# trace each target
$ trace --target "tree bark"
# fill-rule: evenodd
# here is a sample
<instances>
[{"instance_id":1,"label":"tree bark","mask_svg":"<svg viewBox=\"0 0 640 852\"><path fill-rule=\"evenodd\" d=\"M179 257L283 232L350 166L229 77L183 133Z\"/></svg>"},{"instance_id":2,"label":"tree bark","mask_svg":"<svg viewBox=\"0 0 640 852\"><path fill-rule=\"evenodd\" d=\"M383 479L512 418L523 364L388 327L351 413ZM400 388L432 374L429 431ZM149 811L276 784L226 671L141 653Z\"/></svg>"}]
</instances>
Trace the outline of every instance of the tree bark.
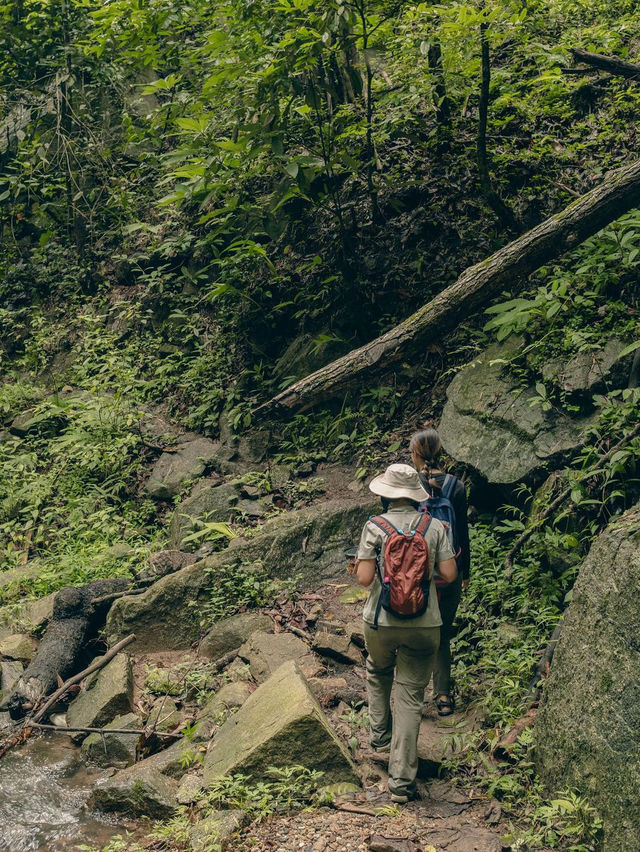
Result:
<instances>
[{"instance_id":1,"label":"tree bark","mask_svg":"<svg viewBox=\"0 0 640 852\"><path fill-rule=\"evenodd\" d=\"M13 719L18 719L43 696L49 694L57 685L59 677L64 679L82 666L84 648L89 638L96 635L104 625L107 612L112 601L112 593L122 591L130 586L130 581L124 578L113 578L94 582L82 587L63 589L56 594L53 607L53 617L44 634L37 653L15 685L14 691L8 701L8 709ZM104 602L98 603L101 598Z\"/></svg>"},{"instance_id":2,"label":"tree bark","mask_svg":"<svg viewBox=\"0 0 640 852\"><path fill-rule=\"evenodd\" d=\"M479 311L507 286L513 292L520 286L523 279L541 266L559 257L640 203L640 160L608 175L600 185L576 200L561 212L554 215L478 264L466 269L457 280L416 312L386 333L298 381L258 408L254 414L281 414L295 410L305 410L361 382L369 382L396 361L424 351L426 344L441 339L462 319Z\"/></svg>"},{"instance_id":3,"label":"tree bark","mask_svg":"<svg viewBox=\"0 0 640 852\"><path fill-rule=\"evenodd\" d=\"M592 69L602 70L614 75L630 79L640 80L640 65L630 63L615 56L611 56L589 52L578 48L572 48L571 52L575 60L583 62ZM569 69L574 72L579 71L584 71L587 69Z\"/></svg>"},{"instance_id":4,"label":"tree bark","mask_svg":"<svg viewBox=\"0 0 640 852\"><path fill-rule=\"evenodd\" d=\"M520 233L522 229L515 215L511 209L494 189L489 168L489 161L487 151L487 128L491 73L489 44L487 36L487 24L483 22L480 26L481 40L481 83L479 105L479 115L477 139L477 159L481 188L486 201L508 231L514 234Z\"/></svg>"}]
</instances>

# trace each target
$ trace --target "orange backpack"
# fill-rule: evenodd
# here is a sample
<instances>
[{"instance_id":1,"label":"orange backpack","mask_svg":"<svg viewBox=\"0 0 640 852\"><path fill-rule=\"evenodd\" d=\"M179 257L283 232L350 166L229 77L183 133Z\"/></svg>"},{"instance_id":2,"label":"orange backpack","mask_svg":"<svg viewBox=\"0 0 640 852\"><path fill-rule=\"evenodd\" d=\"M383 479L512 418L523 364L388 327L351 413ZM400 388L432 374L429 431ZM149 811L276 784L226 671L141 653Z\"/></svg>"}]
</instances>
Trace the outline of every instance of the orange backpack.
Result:
<instances>
[{"instance_id":1,"label":"orange backpack","mask_svg":"<svg viewBox=\"0 0 640 852\"><path fill-rule=\"evenodd\" d=\"M406 619L418 617L426 611L428 605L431 577L429 549L425 536L433 518L426 512L421 514L418 524L408 532L396 528L383 516L373 516L369 520L385 533L384 553L379 555L377 562L377 571L381 586L381 590L376 609L373 627L377 630L380 609L383 608L397 618Z\"/></svg>"}]
</instances>

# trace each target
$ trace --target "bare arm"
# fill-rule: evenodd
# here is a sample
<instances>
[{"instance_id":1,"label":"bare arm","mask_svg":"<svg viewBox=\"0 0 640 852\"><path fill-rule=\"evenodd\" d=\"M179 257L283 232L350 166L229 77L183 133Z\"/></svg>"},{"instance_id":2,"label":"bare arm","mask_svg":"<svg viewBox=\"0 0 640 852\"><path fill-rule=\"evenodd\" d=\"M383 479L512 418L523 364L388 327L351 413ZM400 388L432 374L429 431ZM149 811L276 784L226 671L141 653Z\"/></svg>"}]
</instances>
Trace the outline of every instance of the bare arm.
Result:
<instances>
[{"instance_id":1,"label":"bare arm","mask_svg":"<svg viewBox=\"0 0 640 852\"><path fill-rule=\"evenodd\" d=\"M361 559L357 561L356 568L357 579L360 584L365 587L369 587L373 581L375 575L376 563L376 559Z\"/></svg>"},{"instance_id":2,"label":"bare arm","mask_svg":"<svg viewBox=\"0 0 640 852\"><path fill-rule=\"evenodd\" d=\"M440 576L445 582L450 583L456 579L457 575L457 566L455 558L453 557L438 563L438 571Z\"/></svg>"}]
</instances>

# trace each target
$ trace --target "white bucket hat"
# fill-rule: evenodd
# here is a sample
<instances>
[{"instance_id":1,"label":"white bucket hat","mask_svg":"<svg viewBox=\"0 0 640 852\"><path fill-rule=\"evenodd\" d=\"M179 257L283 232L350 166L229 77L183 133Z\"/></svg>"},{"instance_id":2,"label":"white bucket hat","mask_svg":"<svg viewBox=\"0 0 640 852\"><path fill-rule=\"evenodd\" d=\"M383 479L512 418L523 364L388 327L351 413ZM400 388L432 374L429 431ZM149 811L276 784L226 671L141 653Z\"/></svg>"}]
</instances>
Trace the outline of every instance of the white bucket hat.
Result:
<instances>
[{"instance_id":1,"label":"white bucket hat","mask_svg":"<svg viewBox=\"0 0 640 852\"><path fill-rule=\"evenodd\" d=\"M374 478L369 485L369 489L376 495L392 499L406 498L413 501L420 502L426 499L430 496L422 485L418 474L414 468L406 464L391 464L384 473Z\"/></svg>"}]
</instances>

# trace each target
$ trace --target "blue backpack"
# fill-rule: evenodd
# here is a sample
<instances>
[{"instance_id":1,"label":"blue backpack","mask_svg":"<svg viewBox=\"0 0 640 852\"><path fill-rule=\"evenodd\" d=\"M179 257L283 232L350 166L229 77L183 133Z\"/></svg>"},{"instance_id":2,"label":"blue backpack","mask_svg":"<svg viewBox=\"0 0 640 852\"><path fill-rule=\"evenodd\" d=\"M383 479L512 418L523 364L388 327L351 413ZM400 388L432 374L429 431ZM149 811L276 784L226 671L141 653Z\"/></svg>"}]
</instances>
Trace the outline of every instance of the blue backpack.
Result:
<instances>
[{"instance_id":1,"label":"blue backpack","mask_svg":"<svg viewBox=\"0 0 640 852\"><path fill-rule=\"evenodd\" d=\"M450 544L457 561L461 552L458 542L456 531L456 527L455 512L450 498L457 478L447 473L439 496L433 496L420 503L419 510L428 512L433 518L439 519L444 527Z\"/></svg>"}]
</instances>

